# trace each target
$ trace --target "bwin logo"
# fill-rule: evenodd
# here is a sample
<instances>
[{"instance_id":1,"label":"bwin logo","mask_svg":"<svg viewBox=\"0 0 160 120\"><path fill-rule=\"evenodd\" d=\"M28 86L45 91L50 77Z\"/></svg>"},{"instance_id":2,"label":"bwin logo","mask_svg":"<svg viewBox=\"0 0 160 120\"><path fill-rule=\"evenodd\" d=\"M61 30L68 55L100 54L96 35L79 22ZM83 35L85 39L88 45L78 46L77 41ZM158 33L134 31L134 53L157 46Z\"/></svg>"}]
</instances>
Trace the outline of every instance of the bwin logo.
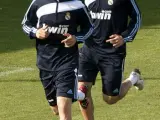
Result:
<instances>
[{"instance_id":1,"label":"bwin logo","mask_svg":"<svg viewBox=\"0 0 160 120\"><path fill-rule=\"evenodd\" d=\"M108 10L102 10L101 12L97 13L91 12L93 11L90 12L92 19L97 19L106 20L110 20L111 19L111 15L112 11Z\"/></svg>"},{"instance_id":2,"label":"bwin logo","mask_svg":"<svg viewBox=\"0 0 160 120\"><path fill-rule=\"evenodd\" d=\"M50 33L56 34L54 33L59 34L64 34L68 33L68 31L69 25L59 25L59 27L49 27L45 30L48 31ZM47 26L45 25L47 24L43 24L43 27Z\"/></svg>"}]
</instances>

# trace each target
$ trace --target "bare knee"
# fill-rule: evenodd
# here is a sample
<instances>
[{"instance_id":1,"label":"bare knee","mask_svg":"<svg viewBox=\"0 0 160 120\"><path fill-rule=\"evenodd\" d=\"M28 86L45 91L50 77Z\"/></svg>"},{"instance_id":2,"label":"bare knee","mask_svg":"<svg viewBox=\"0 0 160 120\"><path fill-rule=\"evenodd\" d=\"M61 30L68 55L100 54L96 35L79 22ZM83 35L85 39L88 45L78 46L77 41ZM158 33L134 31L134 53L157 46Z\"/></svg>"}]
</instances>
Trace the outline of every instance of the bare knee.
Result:
<instances>
[{"instance_id":1,"label":"bare knee","mask_svg":"<svg viewBox=\"0 0 160 120\"><path fill-rule=\"evenodd\" d=\"M50 106L51 109L54 115L59 115L58 108L58 106Z\"/></svg>"},{"instance_id":2,"label":"bare knee","mask_svg":"<svg viewBox=\"0 0 160 120\"><path fill-rule=\"evenodd\" d=\"M104 94L103 99L108 105L112 105L118 102L118 96L109 96L105 95Z\"/></svg>"},{"instance_id":3,"label":"bare knee","mask_svg":"<svg viewBox=\"0 0 160 120\"><path fill-rule=\"evenodd\" d=\"M116 103L118 102L113 100L109 99L111 100L107 99L103 99L108 105L112 105Z\"/></svg>"},{"instance_id":4,"label":"bare knee","mask_svg":"<svg viewBox=\"0 0 160 120\"><path fill-rule=\"evenodd\" d=\"M92 82L78 82L78 88L83 85L87 86L88 90L87 91L87 98L91 97L91 94Z\"/></svg>"}]
</instances>

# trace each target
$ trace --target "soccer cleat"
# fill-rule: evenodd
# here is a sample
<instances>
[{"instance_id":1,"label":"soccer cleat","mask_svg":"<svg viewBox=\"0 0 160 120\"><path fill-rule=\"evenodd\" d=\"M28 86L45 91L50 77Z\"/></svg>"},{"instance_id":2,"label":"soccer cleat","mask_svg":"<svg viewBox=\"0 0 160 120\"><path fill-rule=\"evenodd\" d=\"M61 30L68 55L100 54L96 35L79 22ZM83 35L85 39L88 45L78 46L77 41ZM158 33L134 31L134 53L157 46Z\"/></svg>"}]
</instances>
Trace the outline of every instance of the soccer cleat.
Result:
<instances>
[{"instance_id":1,"label":"soccer cleat","mask_svg":"<svg viewBox=\"0 0 160 120\"><path fill-rule=\"evenodd\" d=\"M137 83L134 84L135 88L138 90L143 90L144 86L144 80L138 80Z\"/></svg>"},{"instance_id":2,"label":"soccer cleat","mask_svg":"<svg viewBox=\"0 0 160 120\"><path fill-rule=\"evenodd\" d=\"M133 85L140 79L140 71L138 69L134 69L130 74L128 79L131 81Z\"/></svg>"},{"instance_id":3,"label":"soccer cleat","mask_svg":"<svg viewBox=\"0 0 160 120\"><path fill-rule=\"evenodd\" d=\"M135 75L137 75L137 77L138 79L137 79L137 82L134 85L137 90L143 90L144 87L144 80L141 79L141 73L139 69L134 69L133 72L136 73ZM139 78L138 77L139 77Z\"/></svg>"},{"instance_id":4,"label":"soccer cleat","mask_svg":"<svg viewBox=\"0 0 160 120\"><path fill-rule=\"evenodd\" d=\"M141 73L139 69L136 68L132 71L138 73L140 76L141 74Z\"/></svg>"},{"instance_id":5,"label":"soccer cleat","mask_svg":"<svg viewBox=\"0 0 160 120\"><path fill-rule=\"evenodd\" d=\"M79 102L82 108L85 109L87 108L89 103L88 102L87 98L86 98L88 90L88 87L85 85L83 85L79 87L79 90L83 92L85 95L85 96L84 100L79 100Z\"/></svg>"}]
</instances>

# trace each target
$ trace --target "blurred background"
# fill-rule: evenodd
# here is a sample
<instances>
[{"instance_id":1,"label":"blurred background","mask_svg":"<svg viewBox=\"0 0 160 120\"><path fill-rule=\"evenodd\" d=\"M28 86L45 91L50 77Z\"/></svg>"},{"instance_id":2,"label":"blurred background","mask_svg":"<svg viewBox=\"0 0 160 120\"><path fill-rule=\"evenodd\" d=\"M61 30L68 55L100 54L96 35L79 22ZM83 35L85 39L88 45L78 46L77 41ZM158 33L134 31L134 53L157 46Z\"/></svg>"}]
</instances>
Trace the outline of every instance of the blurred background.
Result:
<instances>
[{"instance_id":1,"label":"blurred background","mask_svg":"<svg viewBox=\"0 0 160 120\"><path fill-rule=\"evenodd\" d=\"M26 11L31 1L32 0L1 0L0 3L0 120L58 120L58 118L52 115L51 111L45 98L43 89L39 80L38 71L36 67L36 55L35 44L34 40L30 40L22 31L21 22ZM128 49L125 68L124 76L127 77L133 68L137 67L142 71L142 75L145 82L145 90L140 92L132 88L129 93L124 100L120 101L118 104L110 106L105 104L102 100L101 80L98 75L96 84L93 88L93 98L95 105L95 120L159 120L160 116L160 72L160 4L160 0L137 0L137 2L141 11L143 20L142 21L142 26L133 43L128 43L127 48ZM83 120L77 103L73 103L73 120Z\"/></svg>"}]
</instances>

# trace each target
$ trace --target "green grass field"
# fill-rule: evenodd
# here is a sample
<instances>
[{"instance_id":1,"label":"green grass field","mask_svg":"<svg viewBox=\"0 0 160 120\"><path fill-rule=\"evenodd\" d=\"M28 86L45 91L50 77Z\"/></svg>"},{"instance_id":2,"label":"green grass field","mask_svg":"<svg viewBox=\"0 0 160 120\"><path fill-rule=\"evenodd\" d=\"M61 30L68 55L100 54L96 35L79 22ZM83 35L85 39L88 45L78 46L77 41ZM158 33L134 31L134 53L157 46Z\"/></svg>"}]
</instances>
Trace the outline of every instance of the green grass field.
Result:
<instances>
[{"instance_id":1,"label":"green grass field","mask_svg":"<svg viewBox=\"0 0 160 120\"><path fill-rule=\"evenodd\" d=\"M50 109L46 100L45 99L44 92L38 76L38 71L35 65L36 59L36 52L34 46L34 42L30 40L26 37L22 31L20 23L27 8L31 0L7 0L3 1L1 0L0 3L0 67L0 120L58 120L58 118L52 115ZM128 44L128 49L124 74L126 77L135 66L141 69L143 77L145 81L145 89L140 92L132 88L127 96L121 101L115 105L110 106L105 104L102 100L101 85L101 81L99 76L98 76L96 84L93 88L93 98L95 105L95 120L159 120L160 118L160 61L160 17L160 0L154 0L150 1L146 0L138 0L139 6L140 6L143 18L143 25L136 38L134 42ZM73 120L83 120L77 103L73 103Z\"/></svg>"}]
</instances>

